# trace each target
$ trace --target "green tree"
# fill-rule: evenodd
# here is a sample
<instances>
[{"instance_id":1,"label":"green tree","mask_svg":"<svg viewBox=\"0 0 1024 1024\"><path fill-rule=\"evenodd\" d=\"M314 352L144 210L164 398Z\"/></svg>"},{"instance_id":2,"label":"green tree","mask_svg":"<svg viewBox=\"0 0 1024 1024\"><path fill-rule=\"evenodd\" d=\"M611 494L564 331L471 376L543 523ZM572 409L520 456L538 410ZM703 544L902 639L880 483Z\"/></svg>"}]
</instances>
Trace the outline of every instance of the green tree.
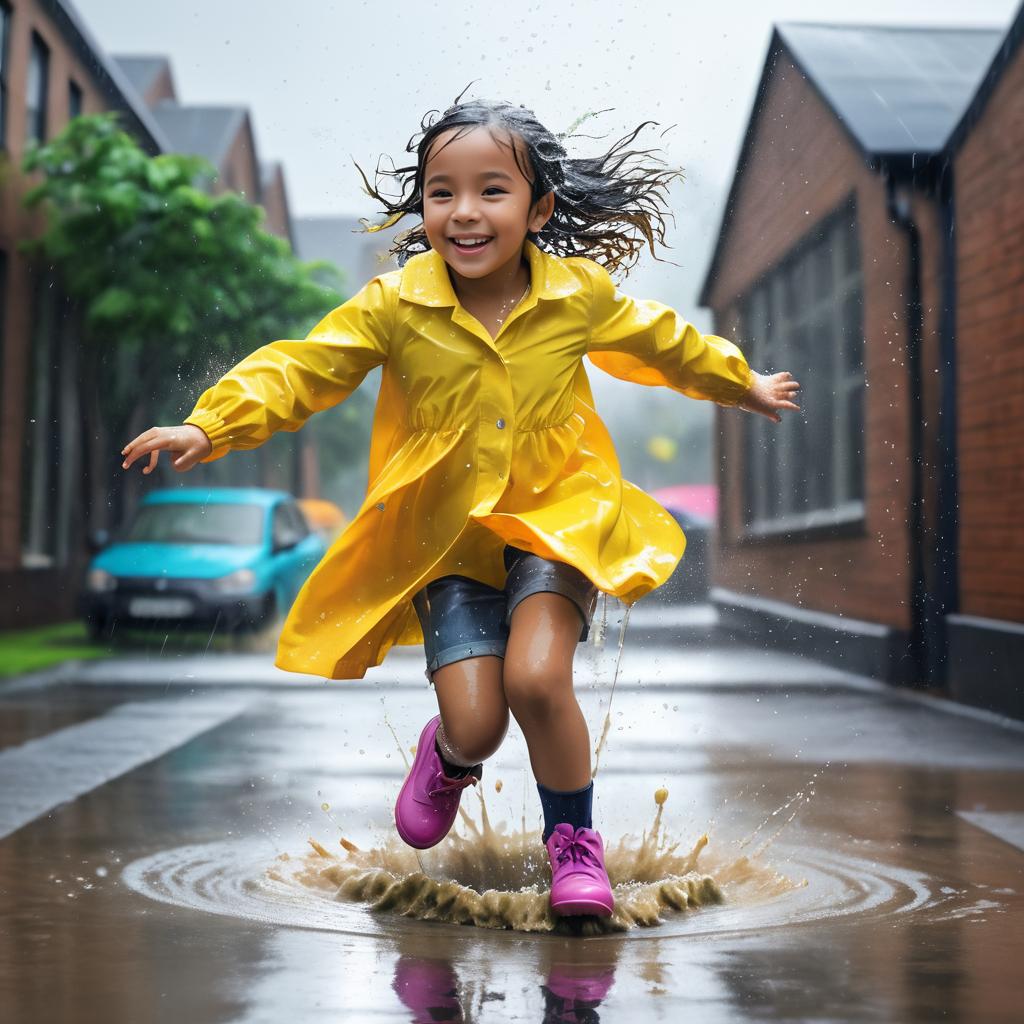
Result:
<instances>
[{"instance_id":1,"label":"green tree","mask_svg":"<svg viewBox=\"0 0 1024 1024\"><path fill-rule=\"evenodd\" d=\"M153 422L176 422L191 409L191 399L251 350L276 338L304 336L316 321L341 301L339 272L331 285L330 265L300 262L287 242L263 229L264 211L233 192L213 196L206 188L217 171L202 158L175 154L148 156L118 124L118 114L107 113L74 118L57 138L27 150L22 167L41 176L23 199L28 207L43 207L48 215L45 234L24 244L53 269L81 324L83 362L80 377L88 442L86 471L99 478L103 490L117 487L116 452L120 444Z\"/></svg>"}]
</instances>

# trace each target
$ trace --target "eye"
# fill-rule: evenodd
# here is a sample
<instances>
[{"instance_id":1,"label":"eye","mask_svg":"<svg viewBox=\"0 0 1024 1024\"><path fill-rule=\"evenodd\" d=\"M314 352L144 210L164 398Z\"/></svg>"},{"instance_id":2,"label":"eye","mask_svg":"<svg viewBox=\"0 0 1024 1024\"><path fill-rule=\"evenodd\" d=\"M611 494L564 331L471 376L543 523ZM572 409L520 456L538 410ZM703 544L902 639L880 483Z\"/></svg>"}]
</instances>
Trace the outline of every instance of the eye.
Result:
<instances>
[{"instance_id":1,"label":"eye","mask_svg":"<svg viewBox=\"0 0 1024 1024\"><path fill-rule=\"evenodd\" d=\"M489 186L485 191L485 193L493 191L503 194L505 193L505 190L497 186Z\"/></svg>"}]
</instances>

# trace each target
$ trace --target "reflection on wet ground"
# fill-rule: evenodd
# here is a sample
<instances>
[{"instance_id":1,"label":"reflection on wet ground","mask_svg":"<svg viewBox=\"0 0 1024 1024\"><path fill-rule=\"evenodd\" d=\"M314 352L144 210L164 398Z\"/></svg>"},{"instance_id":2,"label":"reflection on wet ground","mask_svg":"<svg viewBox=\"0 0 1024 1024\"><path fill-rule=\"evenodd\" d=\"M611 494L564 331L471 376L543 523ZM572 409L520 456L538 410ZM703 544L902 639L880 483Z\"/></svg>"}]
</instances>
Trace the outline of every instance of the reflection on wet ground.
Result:
<instances>
[{"instance_id":1,"label":"reflection on wet ground","mask_svg":"<svg viewBox=\"0 0 1024 1024\"><path fill-rule=\"evenodd\" d=\"M339 1021L1016 1020L1024 937L1024 852L1016 845L1024 803L1024 733L864 688L811 665L738 649L630 648L628 638L596 789L595 824L605 836L621 914L607 926L562 928L547 915L539 810L521 735L513 727L452 837L419 856L395 841L391 813L406 766L391 729L407 750L433 708L416 653L396 656L358 685L224 682L224 662L165 681L154 664L90 665L81 682L0 692L0 818L16 824L0 842L4 926L0 931L0 985L5 1021L279 1021L303 1016ZM577 662L578 686L593 736L600 735L614 668L614 650L589 652ZM87 762L104 768L94 780L82 776Z\"/></svg>"}]
</instances>

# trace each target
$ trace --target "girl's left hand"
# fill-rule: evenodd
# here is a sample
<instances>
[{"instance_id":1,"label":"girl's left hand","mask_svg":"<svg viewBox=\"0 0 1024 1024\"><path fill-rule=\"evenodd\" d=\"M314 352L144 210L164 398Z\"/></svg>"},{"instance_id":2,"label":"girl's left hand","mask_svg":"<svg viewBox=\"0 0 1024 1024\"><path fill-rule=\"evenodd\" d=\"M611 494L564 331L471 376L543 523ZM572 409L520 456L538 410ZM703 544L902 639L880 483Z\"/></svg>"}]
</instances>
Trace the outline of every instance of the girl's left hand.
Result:
<instances>
[{"instance_id":1,"label":"girl's left hand","mask_svg":"<svg viewBox=\"0 0 1024 1024\"><path fill-rule=\"evenodd\" d=\"M790 372L784 371L769 375L763 375L754 371L754 380L746 395L737 405L744 410L761 414L777 423L782 421L777 409L790 409L799 411L800 407L792 401L801 386L793 378Z\"/></svg>"}]
</instances>

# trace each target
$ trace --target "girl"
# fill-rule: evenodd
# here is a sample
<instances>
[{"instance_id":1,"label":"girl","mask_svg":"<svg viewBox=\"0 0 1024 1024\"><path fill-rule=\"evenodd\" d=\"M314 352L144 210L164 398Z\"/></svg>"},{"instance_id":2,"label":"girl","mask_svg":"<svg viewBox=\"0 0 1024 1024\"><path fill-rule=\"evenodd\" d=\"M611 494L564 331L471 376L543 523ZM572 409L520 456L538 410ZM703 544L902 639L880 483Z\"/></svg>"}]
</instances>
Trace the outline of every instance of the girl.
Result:
<instances>
[{"instance_id":1,"label":"girl","mask_svg":"<svg viewBox=\"0 0 1024 1024\"><path fill-rule=\"evenodd\" d=\"M275 663L279 668L337 679L359 678L395 644L423 644L440 712L423 726L412 767L395 804L396 827L407 844L423 849L440 842L453 824L463 789L482 778L482 764L502 743L510 711L524 732L543 810L555 914L609 914L614 910L601 837L593 828L589 734L571 685L574 648L588 636L598 590L631 604L669 578L686 541L673 519L647 494L622 479L612 441L596 411L582 357L622 379L760 413L779 423L781 409L793 409L798 384L789 373L754 374L734 343L699 332L668 306L623 295L609 276L657 238L664 245L663 190L675 173L629 162L650 152L624 150L644 124L597 159L572 159L529 109L505 103L457 101L437 121L423 120L414 165L391 172L403 182L401 198L392 203L366 184L389 213L383 228L412 213L423 220L395 242L401 269L380 274L318 324L305 340L276 341L256 350L203 394L183 426L150 428L124 448L124 468L148 454L150 473L163 449L175 453L178 472L263 443L277 430L298 430L310 415L345 400L373 366L384 364L370 447L369 488L360 510L304 584L284 624Z\"/></svg>"}]
</instances>

